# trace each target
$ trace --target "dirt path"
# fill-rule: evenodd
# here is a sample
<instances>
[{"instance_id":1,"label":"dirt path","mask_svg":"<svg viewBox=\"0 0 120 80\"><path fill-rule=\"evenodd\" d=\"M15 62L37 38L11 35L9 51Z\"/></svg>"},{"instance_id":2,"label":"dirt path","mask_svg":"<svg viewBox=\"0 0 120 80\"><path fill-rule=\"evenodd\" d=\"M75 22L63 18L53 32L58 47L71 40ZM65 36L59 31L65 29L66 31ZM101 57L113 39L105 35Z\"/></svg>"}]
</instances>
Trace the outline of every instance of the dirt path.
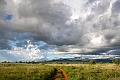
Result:
<instances>
[{"instance_id":1,"label":"dirt path","mask_svg":"<svg viewBox=\"0 0 120 80\"><path fill-rule=\"evenodd\" d=\"M56 80L56 78L58 71L60 71L62 76L61 80L68 80L67 76L64 71L63 69L56 69L55 68L54 73L51 79L49 80Z\"/></svg>"}]
</instances>

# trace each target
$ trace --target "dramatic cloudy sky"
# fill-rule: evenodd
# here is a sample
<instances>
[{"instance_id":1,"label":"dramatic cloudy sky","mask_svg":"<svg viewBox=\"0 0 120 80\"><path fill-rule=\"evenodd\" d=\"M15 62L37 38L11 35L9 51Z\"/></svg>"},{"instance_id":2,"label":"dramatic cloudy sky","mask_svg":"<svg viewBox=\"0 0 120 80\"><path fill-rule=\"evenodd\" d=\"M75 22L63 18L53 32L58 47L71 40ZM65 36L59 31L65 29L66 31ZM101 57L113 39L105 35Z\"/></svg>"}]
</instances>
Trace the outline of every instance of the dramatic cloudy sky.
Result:
<instances>
[{"instance_id":1,"label":"dramatic cloudy sky","mask_svg":"<svg viewBox=\"0 0 120 80\"><path fill-rule=\"evenodd\" d=\"M97 55L97 57L99 57L98 55L120 55L120 0L0 0L0 61L9 60L13 61L18 60L29 60L42 59L46 60L56 58L54 57L60 58L71 57L83 55ZM56 56L55 57L56 54L60 54Z\"/></svg>"}]
</instances>

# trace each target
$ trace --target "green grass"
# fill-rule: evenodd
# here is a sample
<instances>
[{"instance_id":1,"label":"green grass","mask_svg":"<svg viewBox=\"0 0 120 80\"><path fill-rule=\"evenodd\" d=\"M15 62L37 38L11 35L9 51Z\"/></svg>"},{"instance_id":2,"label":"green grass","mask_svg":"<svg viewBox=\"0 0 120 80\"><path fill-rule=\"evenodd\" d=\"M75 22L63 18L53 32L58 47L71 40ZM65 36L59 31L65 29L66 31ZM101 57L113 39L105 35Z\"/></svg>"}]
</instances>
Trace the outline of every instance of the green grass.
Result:
<instances>
[{"instance_id":1,"label":"green grass","mask_svg":"<svg viewBox=\"0 0 120 80\"><path fill-rule=\"evenodd\" d=\"M20 64L10 63L6 63L4 64L0 64L0 80L49 80L52 74L53 74L54 68L52 67L39 64Z\"/></svg>"},{"instance_id":2,"label":"green grass","mask_svg":"<svg viewBox=\"0 0 120 80\"><path fill-rule=\"evenodd\" d=\"M92 65L88 64L57 64L59 65L55 64L34 64L18 63L0 63L0 80L49 80L52 75L54 71L54 68L62 68L65 72L67 75L69 80L120 80L120 65L110 64L109 63L103 64L96 64ZM61 74L59 73L58 72L57 79L55 80L61 80L60 77L61 79Z\"/></svg>"},{"instance_id":3,"label":"green grass","mask_svg":"<svg viewBox=\"0 0 120 80\"><path fill-rule=\"evenodd\" d=\"M69 79L70 80L120 80L120 70L118 71L114 69L104 69L91 67L87 68L89 67L67 67L69 68L64 67L63 68L67 74Z\"/></svg>"},{"instance_id":4,"label":"green grass","mask_svg":"<svg viewBox=\"0 0 120 80\"><path fill-rule=\"evenodd\" d=\"M60 64L62 65L58 64L58 66L55 64L49 64L52 65L57 68L61 68L65 71L67 75L69 80L120 80L120 65L111 64L107 63L103 63L105 64L96 64L92 65L88 64Z\"/></svg>"}]
</instances>

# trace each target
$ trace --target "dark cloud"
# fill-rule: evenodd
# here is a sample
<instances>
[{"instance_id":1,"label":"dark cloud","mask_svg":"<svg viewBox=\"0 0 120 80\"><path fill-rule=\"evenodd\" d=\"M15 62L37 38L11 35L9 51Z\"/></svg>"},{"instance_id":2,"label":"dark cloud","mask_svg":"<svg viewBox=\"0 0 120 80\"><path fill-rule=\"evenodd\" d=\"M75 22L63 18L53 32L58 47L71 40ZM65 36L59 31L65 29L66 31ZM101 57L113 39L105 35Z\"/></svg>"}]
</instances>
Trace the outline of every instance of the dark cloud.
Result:
<instances>
[{"instance_id":1,"label":"dark cloud","mask_svg":"<svg viewBox=\"0 0 120 80\"><path fill-rule=\"evenodd\" d=\"M0 48L1 50L4 49L8 49L6 50L11 49L10 43L5 39L0 39Z\"/></svg>"},{"instance_id":2,"label":"dark cloud","mask_svg":"<svg viewBox=\"0 0 120 80\"><path fill-rule=\"evenodd\" d=\"M120 8L119 10L120 6L120 0L117 0L113 3L112 8L112 14L115 15L119 14L120 12Z\"/></svg>"},{"instance_id":3,"label":"dark cloud","mask_svg":"<svg viewBox=\"0 0 120 80\"><path fill-rule=\"evenodd\" d=\"M114 49L118 49L119 45L120 39L119 35L120 31L120 20L119 16L120 10L119 11L120 5L120 1L118 0L114 1L114 0L107 1L103 0L88 0L82 1L80 2L84 4L79 4L78 5L77 0L73 1L74 4L77 4L75 6L70 4L65 1L53 0L28 0L24 1L20 0L19 1L15 0L11 1L7 1L1 0L0 3L0 18L1 16L0 20L0 36L1 40L0 49L11 49L12 45L11 45L10 41L15 41L15 46L19 47L23 47L28 44L27 40L30 40L30 43L34 45L38 45L40 49L44 50L51 49L57 53L61 52L66 53L77 53L84 54L82 53L91 54L97 54L101 52L105 52L111 50L111 48ZM5 16L8 15L9 14L13 17L9 20L5 20ZM42 46L39 46L39 41L44 41L46 44ZM70 18L74 16L75 16L79 17L78 18L72 19ZM76 15L76 14L78 10L79 16L78 14ZM76 8L77 11L73 10ZM108 47L110 48L106 48L106 46ZM77 5L78 7L75 7Z\"/></svg>"},{"instance_id":4,"label":"dark cloud","mask_svg":"<svg viewBox=\"0 0 120 80\"><path fill-rule=\"evenodd\" d=\"M5 9L6 2L4 0L0 0L0 20L3 19L4 19L5 14L4 10L5 12L4 8Z\"/></svg>"},{"instance_id":5,"label":"dark cloud","mask_svg":"<svg viewBox=\"0 0 120 80\"><path fill-rule=\"evenodd\" d=\"M0 0L0 6L2 6L6 4L5 0Z\"/></svg>"},{"instance_id":6,"label":"dark cloud","mask_svg":"<svg viewBox=\"0 0 120 80\"><path fill-rule=\"evenodd\" d=\"M38 47L42 50L44 50L53 49L57 47L56 45L52 45L46 44L44 45L40 47Z\"/></svg>"},{"instance_id":7,"label":"dark cloud","mask_svg":"<svg viewBox=\"0 0 120 80\"><path fill-rule=\"evenodd\" d=\"M32 37L37 40L41 40L47 42L49 44L57 45L59 46L64 45L77 44L75 43L79 41L78 40L79 36L81 36L80 32L77 31L83 31L79 29L78 30L74 27L79 26L76 24L72 24L68 25L67 23L70 19L71 14L70 7L62 3L58 3L52 4L48 2L42 3L41 1L37 1L37 3L35 2L29 1L29 4L25 5L27 4L21 3L21 5L19 9L19 17L24 19L24 18L28 19L32 17L34 20L34 17L37 21L39 20L39 23L38 21L37 24L38 25L34 24L33 24L29 26L29 23L25 25L28 25L29 27L24 26L27 27L24 30L29 32L31 37ZM43 5L38 5L38 3L40 3ZM29 11L29 13L27 12ZM32 5L34 6L31 6ZM29 7L29 10L28 9ZM34 10L36 11L33 11Z\"/></svg>"}]
</instances>

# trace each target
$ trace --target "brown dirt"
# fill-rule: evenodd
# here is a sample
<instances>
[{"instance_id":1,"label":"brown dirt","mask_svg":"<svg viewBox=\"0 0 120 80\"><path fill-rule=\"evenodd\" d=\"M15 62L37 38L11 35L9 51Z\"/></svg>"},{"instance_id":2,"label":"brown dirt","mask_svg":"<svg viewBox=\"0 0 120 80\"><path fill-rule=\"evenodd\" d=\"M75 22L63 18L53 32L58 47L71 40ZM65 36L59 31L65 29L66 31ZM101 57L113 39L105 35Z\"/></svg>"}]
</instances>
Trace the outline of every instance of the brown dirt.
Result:
<instances>
[{"instance_id":1,"label":"brown dirt","mask_svg":"<svg viewBox=\"0 0 120 80\"><path fill-rule=\"evenodd\" d=\"M58 71L60 71L62 76L61 80L68 80L67 76L63 69L62 70L61 68L57 70L56 68L54 71L54 73L51 79L49 80L56 80L56 78Z\"/></svg>"}]
</instances>

